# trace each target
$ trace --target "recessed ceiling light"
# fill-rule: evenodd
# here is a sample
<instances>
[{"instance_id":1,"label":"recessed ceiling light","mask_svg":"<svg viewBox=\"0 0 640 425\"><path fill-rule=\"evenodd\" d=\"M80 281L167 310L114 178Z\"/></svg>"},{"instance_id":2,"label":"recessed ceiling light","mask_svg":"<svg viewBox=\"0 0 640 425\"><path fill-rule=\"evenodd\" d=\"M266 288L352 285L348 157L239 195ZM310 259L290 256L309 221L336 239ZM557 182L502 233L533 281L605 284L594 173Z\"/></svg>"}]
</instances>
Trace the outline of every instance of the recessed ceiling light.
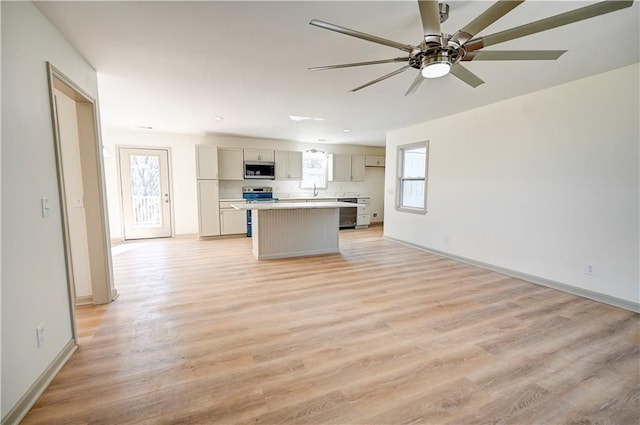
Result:
<instances>
[{"instance_id":1,"label":"recessed ceiling light","mask_svg":"<svg viewBox=\"0 0 640 425\"><path fill-rule=\"evenodd\" d=\"M292 121L298 122L303 121L324 121L324 118L314 117L310 117L293 115L289 115L289 119Z\"/></svg>"},{"instance_id":2,"label":"recessed ceiling light","mask_svg":"<svg viewBox=\"0 0 640 425\"><path fill-rule=\"evenodd\" d=\"M352 131L349 129L343 129L343 132L348 133Z\"/></svg>"},{"instance_id":3,"label":"recessed ceiling light","mask_svg":"<svg viewBox=\"0 0 640 425\"><path fill-rule=\"evenodd\" d=\"M224 117L219 116L215 116L211 119L218 121L220 121L224 120Z\"/></svg>"},{"instance_id":4,"label":"recessed ceiling light","mask_svg":"<svg viewBox=\"0 0 640 425\"><path fill-rule=\"evenodd\" d=\"M329 140L327 139L323 139L321 138L316 140L319 142L326 142Z\"/></svg>"}]
</instances>

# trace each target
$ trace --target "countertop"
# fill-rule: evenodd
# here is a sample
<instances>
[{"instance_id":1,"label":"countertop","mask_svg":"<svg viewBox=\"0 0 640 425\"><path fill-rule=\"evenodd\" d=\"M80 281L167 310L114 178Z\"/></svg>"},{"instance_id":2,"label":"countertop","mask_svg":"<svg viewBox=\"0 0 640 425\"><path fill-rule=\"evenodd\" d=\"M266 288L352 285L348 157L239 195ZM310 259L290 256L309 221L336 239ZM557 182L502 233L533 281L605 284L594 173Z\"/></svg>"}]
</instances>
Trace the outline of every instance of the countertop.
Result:
<instances>
[{"instance_id":1,"label":"countertop","mask_svg":"<svg viewBox=\"0 0 640 425\"><path fill-rule=\"evenodd\" d=\"M285 194L282 196L278 196L277 194L273 194L274 198L279 200L288 202L293 201L326 200L336 200L340 198L353 198L370 199L370 196L343 196L345 195L336 196L322 195L315 197L307 195L296 196L292 196L289 194ZM218 201L225 202L241 202L245 200L238 196L231 198L227 198L221 197Z\"/></svg>"},{"instance_id":2,"label":"countertop","mask_svg":"<svg viewBox=\"0 0 640 425\"><path fill-rule=\"evenodd\" d=\"M361 204L341 202L322 201L324 202L287 202L283 203L277 202L258 202L254 203L232 204L232 207L239 210L244 210L248 209L253 210L265 210L288 209L302 209L325 208L356 207Z\"/></svg>"}]
</instances>

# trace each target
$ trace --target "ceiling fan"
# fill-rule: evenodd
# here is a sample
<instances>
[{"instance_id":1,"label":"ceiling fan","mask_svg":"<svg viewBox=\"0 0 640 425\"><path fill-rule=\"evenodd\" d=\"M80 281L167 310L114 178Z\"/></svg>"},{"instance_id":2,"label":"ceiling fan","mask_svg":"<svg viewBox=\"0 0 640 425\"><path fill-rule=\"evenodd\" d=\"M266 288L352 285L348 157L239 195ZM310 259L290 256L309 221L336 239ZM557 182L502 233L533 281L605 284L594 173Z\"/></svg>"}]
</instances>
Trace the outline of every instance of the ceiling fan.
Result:
<instances>
[{"instance_id":1,"label":"ceiling fan","mask_svg":"<svg viewBox=\"0 0 640 425\"><path fill-rule=\"evenodd\" d=\"M412 68L420 71L404 96L413 94L426 78L438 78L450 73L474 88L485 82L460 63L475 60L495 61L508 60L557 60L566 50L483 51L483 48L601 15L632 6L633 0L617 1L607 0L485 36L474 38L477 34L521 4L525 0L499 0L457 32L452 35L441 32L441 25L448 17L449 6L434 0L419 0L418 5L424 31L424 38L416 45L404 44L315 19L309 24L325 29L398 49L408 53L408 56L388 59L308 68L313 71L398 62L408 62L403 67L351 90L355 92L403 72Z\"/></svg>"}]
</instances>

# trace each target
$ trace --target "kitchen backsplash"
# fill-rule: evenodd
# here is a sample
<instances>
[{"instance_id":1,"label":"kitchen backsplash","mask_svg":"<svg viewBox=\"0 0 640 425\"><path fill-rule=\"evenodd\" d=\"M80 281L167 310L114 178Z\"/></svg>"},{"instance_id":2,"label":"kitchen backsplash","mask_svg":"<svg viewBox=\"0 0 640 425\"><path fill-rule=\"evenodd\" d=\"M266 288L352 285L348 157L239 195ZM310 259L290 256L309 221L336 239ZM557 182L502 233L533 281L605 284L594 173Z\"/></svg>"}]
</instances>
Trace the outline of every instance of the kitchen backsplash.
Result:
<instances>
[{"instance_id":1,"label":"kitchen backsplash","mask_svg":"<svg viewBox=\"0 0 640 425\"><path fill-rule=\"evenodd\" d=\"M229 181L221 180L219 186L219 191L220 199L237 199L242 198L242 188L246 186L253 187L273 187L274 197L284 198L307 197L313 197L313 191L310 189L299 189L299 181L250 180L252 181ZM317 189L318 197L347 197L368 196L372 196L371 189L367 189L368 184L364 182L328 182L328 189Z\"/></svg>"}]
</instances>

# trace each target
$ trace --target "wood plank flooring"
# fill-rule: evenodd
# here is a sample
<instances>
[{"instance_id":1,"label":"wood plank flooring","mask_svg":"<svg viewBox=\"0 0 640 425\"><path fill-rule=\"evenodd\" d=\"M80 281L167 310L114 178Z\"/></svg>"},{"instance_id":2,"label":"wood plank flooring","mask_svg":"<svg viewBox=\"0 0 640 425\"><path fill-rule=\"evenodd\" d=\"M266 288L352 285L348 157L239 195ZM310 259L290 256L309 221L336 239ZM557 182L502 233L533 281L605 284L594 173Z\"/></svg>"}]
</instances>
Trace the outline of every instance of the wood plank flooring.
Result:
<instances>
[{"instance_id":1,"label":"wood plank flooring","mask_svg":"<svg viewBox=\"0 0 640 425\"><path fill-rule=\"evenodd\" d=\"M342 254L257 262L251 254L250 240L245 238L203 241L185 238L130 243L114 260L115 281L121 296L111 305L77 308L80 347L22 423L26 424L484 424L640 424L640 315L485 270L383 240L381 228L340 232Z\"/></svg>"}]
</instances>

